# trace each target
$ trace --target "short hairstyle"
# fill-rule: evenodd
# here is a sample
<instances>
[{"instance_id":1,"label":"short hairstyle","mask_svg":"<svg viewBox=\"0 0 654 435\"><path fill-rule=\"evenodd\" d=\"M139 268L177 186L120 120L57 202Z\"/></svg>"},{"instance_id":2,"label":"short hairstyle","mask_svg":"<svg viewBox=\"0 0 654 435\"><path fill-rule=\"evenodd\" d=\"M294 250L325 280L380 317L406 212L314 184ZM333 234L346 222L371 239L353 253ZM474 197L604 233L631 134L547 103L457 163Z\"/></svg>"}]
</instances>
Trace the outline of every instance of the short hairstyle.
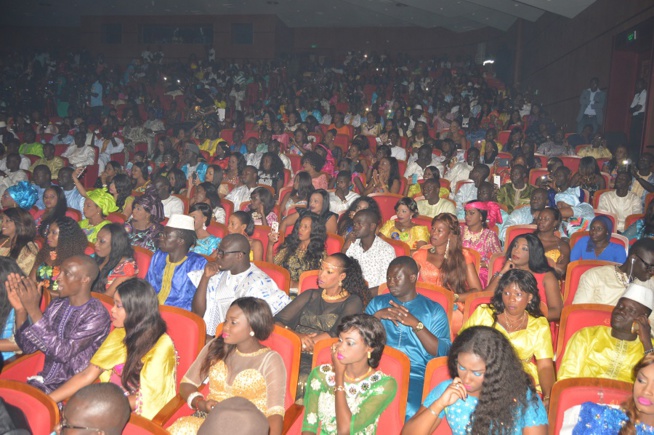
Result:
<instances>
[{"instance_id":1,"label":"short hairstyle","mask_svg":"<svg viewBox=\"0 0 654 435\"><path fill-rule=\"evenodd\" d=\"M84 414L92 421L84 423L102 430L107 435L118 435L122 433L129 420L131 412L129 402L122 389L116 384L109 382L102 382L89 385L81 389L74 394L64 407L64 411L69 411L83 408L74 406L76 401L84 404Z\"/></svg>"},{"instance_id":2,"label":"short hairstyle","mask_svg":"<svg viewBox=\"0 0 654 435\"><path fill-rule=\"evenodd\" d=\"M388 267L389 269L394 266L407 267L410 273L411 274L418 274L419 270L418 266L415 260L408 256L401 256L392 260Z\"/></svg>"},{"instance_id":3,"label":"short hairstyle","mask_svg":"<svg viewBox=\"0 0 654 435\"><path fill-rule=\"evenodd\" d=\"M190 207L189 211L189 215L195 211L199 211L204 215L205 219L205 225L208 226L210 225L213 214L212 207L204 203L197 203Z\"/></svg>"},{"instance_id":4,"label":"short hairstyle","mask_svg":"<svg viewBox=\"0 0 654 435\"><path fill-rule=\"evenodd\" d=\"M373 349L368 360L368 364L373 368L377 368L381 359L386 342L386 332L380 320L373 316L366 314L355 314L343 317L337 328L338 334L356 329L362 337L365 344Z\"/></svg>"},{"instance_id":5,"label":"short hairstyle","mask_svg":"<svg viewBox=\"0 0 654 435\"><path fill-rule=\"evenodd\" d=\"M366 208L356 212L355 217L358 215L359 216L364 217L374 223L378 225L382 224L381 223L381 219L382 219L380 212L376 209Z\"/></svg>"},{"instance_id":6,"label":"short hairstyle","mask_svg":"<svg viewBox=\"0 0 654 435\"><path fill-rule=\"evenodd\" d=\"M416 202L413 198L407 197L403 197L395 204L394 209L397 213L399 207L403 205L407 207L411 213L412 217L416 217L419 213L418 207Z\"/></svg>"}]
</instances>

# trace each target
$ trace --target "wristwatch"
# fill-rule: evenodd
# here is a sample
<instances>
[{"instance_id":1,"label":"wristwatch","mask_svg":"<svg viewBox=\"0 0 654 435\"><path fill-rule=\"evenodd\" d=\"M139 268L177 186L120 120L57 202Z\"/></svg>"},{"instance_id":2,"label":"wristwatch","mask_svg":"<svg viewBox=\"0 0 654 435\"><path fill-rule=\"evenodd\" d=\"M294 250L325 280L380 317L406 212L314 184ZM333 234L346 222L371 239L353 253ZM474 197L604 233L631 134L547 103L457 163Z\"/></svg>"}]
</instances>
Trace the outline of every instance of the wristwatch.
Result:
<instances>
[{"instance_id":1,"label":"wristwatch","mask_svg":"<svg viewBox=\"0 0 654 435\"><path fill-rule=\"evenodd\" d=\"M424 324L422 322L418 322L418 323L414 329L413 327L414 332L416 333L424 329Z\"/></svg>"}]
</instances>

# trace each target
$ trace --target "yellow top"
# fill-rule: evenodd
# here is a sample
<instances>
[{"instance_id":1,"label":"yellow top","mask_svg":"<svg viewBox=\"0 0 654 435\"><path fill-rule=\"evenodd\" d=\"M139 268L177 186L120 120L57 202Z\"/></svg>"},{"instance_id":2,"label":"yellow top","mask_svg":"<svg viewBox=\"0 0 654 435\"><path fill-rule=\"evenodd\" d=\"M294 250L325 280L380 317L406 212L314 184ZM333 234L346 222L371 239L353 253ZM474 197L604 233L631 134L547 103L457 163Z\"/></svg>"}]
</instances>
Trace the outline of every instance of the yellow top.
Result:
<instances>
[{"instance_id":1,"label":"yellow top","mask_svg":"<svg viewBox=\"0 0 654 435\"><path fill-rule=\"evenodd\" d=\"M417 249L416 244L419 242L424 242L429 243L430 239L430 234L429 229L425 226L415 225L407 231L400 232L395 226L395 220L388 220L379 231L385 236L396 240L400 240L408 244L412 250Z\"/></svg>"},{"instance_id":2,"label":"yellow top","mask_svg":"<svg viewBox=\"0 0 654 435\"><path fill-rule=\"evenodd\" d=\"M176 395L176 377L177 355L172 340L167 334L163 334L151 349L141 359L143 364L140 374L140 386L138 392L141 402L140 415L151 420L162 409L164 405ZM124 328L116 328L110 333L89 362L104 371L100 377L101 382L109 382L113 374L122 373L122 367L126 361L127 355L127 349L123 342L126 333Z\"/></svg>"},{"instance_id":3,"label":"yellow top","mask_svg":"<svg viewBox=\"0 0 654 435\"><path fill-rule=\"evenodd\" d=\"M549 323L545 317L536 318L528 315L528 319L527 328L509 333L504 328L500 323L494 321L493 316L493 312L489 306L483 305L475 310L470 317L463 325L459 333L468 328L475 326L489 326L499 331L507 337L512 344L527 373L532 377L537 388L540 391L539 379L536 365L533 360L548 359L552 359L553 355L552 338Z\"/></svg>"}]
</instances>

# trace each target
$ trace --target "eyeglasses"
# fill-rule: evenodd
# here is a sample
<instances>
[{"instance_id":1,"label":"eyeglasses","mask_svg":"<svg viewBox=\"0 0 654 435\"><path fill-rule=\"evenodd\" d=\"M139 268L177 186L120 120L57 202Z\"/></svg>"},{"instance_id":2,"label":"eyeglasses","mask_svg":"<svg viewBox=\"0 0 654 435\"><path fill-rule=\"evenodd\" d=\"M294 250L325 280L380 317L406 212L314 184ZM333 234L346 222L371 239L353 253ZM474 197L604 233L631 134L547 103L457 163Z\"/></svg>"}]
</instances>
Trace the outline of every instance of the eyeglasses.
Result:
<instances>
[{"instance_id":1,"label":"eyeglasses","mask_svg":"<svg viewBox=\"0 0 654 435\"><path fill-rule=\"evenodd\" d=\"M644 261L639 255L634 253L634 254L645 266L647 271L651 273L654 273L654 264L651 264Z\"/></svg>"},{"instance_id":2,"label":"eyeglasses","mask_svg":"<svg viewBox=\"0 0 654 435\"><path fill-rule=\"evenodd\" d=\"M245 252L236 250L234 251L224 251L220 249L216 250L216 255L220 257L223 257L224 255L236 253L248 254Z\"/></svg>"},{"instance_id":3,"label":"eyeglasses","mask_svg":"<svg viewBox=\"0 0 654 435\"><path fill-rule=\"evenodd\" d=\"M103 429L89 427L70 425L65 422L62 422L59 426L60 429L62 434L65 429L91 431L97 432L103 434L105 433Z\"/></svg>"}]
</instances>

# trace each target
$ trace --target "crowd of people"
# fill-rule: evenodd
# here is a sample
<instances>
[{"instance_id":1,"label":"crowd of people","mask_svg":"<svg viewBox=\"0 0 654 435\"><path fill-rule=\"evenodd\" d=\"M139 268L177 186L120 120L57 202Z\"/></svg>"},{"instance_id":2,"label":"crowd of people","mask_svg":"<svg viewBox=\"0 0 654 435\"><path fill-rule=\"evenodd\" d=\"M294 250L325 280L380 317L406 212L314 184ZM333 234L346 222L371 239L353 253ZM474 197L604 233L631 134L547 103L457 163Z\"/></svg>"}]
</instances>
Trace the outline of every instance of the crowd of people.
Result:
<instances>
[{"instance_id":1,"label":"crowd of people","mask_svg":"<svg viewBox=\"0 0 654 435\"><path fill-rule=\"evenodd\" d=\"M299 337L302 353L295 396L304 407L301 433L384 433L378 422L403 387L408 390L404 434L431 434L445 419L454 433L547 433L551 391L558 379L589 377L634 382L634 394L619 410L588 402L566 416L569 433L584 433L597 415L606 415L605 433L640 433L654 430L651 387L652 341L650 321L654 320L654 156L622 143L608 143L602 129L596 79L582 96L578 132L564 132L538 103L535 95L505 87L488 68L469 62L351 53L339 64L316 58L234 63L191 57L187 63L154 62L152 55L133 60L124 71L86 53L59 56L42 52L35 56L15 55L3 60L4 71L0 131L0 192L3 212L0 251L0 349L5 362L40 350L46 363L25 381L64 407L64 424L119 434L130 411L153 420L177 395L194 413L167 424L170 434L193 434L231 427L238 433L281 435L287 402L287 369L279 353L264 343L278 326ZM177 347L167 332L177 327L161 317L160 305L176 307L202 317L208 342L177 385ZM590 303L614 306L610 324L583 328L570 337L561 359L554 363L556 337L565 306ZM384 346L400 350L411 361L408 387L383 371ZM450 377L422 398L428 363L445 356ZM564 294L570 268L580 260L599 260L572 285L572 295ZM328 363L315 365L313 352L334 338ZM286 284L266 272L276 267L289 272ZM453 307L436 301L438 291L454 299ZM93 293L114 299L110 313ZM90 404L86 413L73 405L81 402Z\"/></svg>"}]
</instances>

